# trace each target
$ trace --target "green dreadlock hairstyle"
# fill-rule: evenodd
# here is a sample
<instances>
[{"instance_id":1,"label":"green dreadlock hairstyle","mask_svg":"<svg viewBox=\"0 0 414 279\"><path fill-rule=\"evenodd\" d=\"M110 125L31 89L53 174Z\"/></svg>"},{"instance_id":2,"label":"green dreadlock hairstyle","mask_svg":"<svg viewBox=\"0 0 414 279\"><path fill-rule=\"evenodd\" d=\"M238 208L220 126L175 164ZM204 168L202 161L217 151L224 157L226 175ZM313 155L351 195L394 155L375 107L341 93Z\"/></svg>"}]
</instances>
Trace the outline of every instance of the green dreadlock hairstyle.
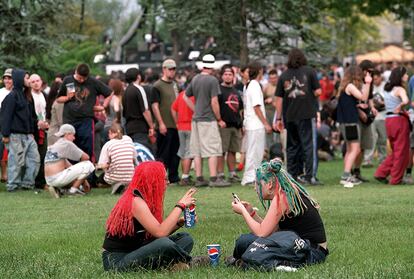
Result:
<instances>
[{"instance_id":1,"label":"green dreadlock hairstyle","mask_svg":"<svg viewBox=\"0 0 414 279\"><path fill-rule=\"evenodd\" d=\"M309 199L312 205L317 208L319 207L317 201L313 199L303 186L290 176L288 172L282 167L283 163L278 157L269 161L265 161L256 170L256 188L259 199L266 210L270 205L270 201L268 201L268 205L266 206L263 199L262 187L262 183L267 184L271 183L271 184L275 189L275 194L278 202L285 200L288 208L288 212L281 212L283 216L282 218L288 214L286 213L291 213L295 216L301 215L307 207L303 200L303 196Z\"/></svg>"}]
</instances>

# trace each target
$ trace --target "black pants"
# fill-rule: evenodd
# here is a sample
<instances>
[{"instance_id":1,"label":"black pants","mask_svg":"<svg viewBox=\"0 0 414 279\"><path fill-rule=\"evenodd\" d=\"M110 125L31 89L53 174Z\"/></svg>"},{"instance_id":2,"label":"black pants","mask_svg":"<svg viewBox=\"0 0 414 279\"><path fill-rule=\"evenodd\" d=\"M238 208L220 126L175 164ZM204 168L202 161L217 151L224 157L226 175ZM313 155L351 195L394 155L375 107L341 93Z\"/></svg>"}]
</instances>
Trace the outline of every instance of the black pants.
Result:
<instances>
[{"instance_id":1,"label":"black pants","mask_svg":"<svg viewBox=\"0 0 414 279\"><path fill-rule=\"evenodd\" d=\"M309 179L313 176L313 167L315 158L314 157L313 136L312 119L303 119L305 120L294 121L286 123L287 135L287 167L289 174L293 176L294 178L304 173L306 178Z\"/></svg>"},{"instance_id":2,"label":"black pants","mask_svg":"<svg viewBox=\"0 0 414 279\"><path fill-rule=\"evenodd\" d=\"M46 184L44 172L44 160L47 150L47 135L45 132L45 138L44 136L43 144L38 144L38 150L40 157L40 166L39 171L35 179L35 188L43 189L44 185Z\"/></svg>"},{"instance_id":3,"label":"black pants","mask_svg":"<svg viewBox=\"0 0 414 279\"><path fill-rule=\"evenodd\" d=\"M180 159L177 154L179 147L179 138L177 129L169 128L168 127L166 135L163 135L157 131L157 146L156 159L164 163L165 166L168 171L168 178L171 183L174 183L179 181L178 169L180 161Z\"/></svg>"},{"instance_id":4,"label":"black pants","mask_svg":"<svg viewBox=\"0 0 414 279\"><path fill-rule=\"evenodd\" d=\"M144 269L155 269L168 266L168 265L179 262L183 262L187 263L191 261L190 253L193 247L193 240L188 233L177 233L177 234L157 239L129 253L113 252L104 251L102 255L104 271L114 270L120 272L124 271Z\"/></svg>"}]
</instances>

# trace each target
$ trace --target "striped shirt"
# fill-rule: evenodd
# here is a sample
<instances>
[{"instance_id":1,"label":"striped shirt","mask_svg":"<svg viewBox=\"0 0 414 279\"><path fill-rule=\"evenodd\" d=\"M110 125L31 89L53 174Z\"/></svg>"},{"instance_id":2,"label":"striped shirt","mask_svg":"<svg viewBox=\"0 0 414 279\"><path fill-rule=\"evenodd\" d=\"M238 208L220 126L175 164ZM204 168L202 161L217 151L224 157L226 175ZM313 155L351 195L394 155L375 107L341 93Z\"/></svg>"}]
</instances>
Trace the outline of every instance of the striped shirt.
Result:
<instances>
[{"instance_id":1,"label":"striped shirt","mask_svg":"<svg viewBox=\"0 0 414 279\"><path fill-rule=\"evenodd\" d=\"M108 164L109 166L105 173L104 180L110 184L114 184L118 182L129 183L132 179L134 172L136 162L137 154L131 138L128 136L123 136L123 139L113 139L107 142L102 148L98 164Z\"/></svg>"}]
</instances>

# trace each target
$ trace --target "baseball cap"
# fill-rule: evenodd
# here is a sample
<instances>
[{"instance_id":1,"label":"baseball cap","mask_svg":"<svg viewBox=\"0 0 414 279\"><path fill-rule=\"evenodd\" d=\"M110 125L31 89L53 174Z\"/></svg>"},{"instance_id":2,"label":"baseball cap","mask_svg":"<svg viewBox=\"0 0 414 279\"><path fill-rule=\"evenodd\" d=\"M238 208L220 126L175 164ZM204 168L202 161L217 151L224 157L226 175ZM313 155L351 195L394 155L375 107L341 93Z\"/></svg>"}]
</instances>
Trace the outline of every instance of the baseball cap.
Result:
<instances>
[{"instance_id":1,"label":"baseball cap","mask_svg":"<svg viewBox=\"0 0 414 279\"><path fill-rule=\"evenodd\" d=\"M172 59L167 59L163 62L162 67L165 68L169 69L173 68L176 68L176 62Z\"/></svg>"},{"instance_id":2,"label":"baseball cap","mask_svg":"<svg viewBox=\"0 0 414 279\"><path fill-rule=\"evenodd\" d=\"M12 75L12 68L7 68L9 69L6 69L3 75L3 79L5 77L10 77L11 79Z\"/></svg>"},{"instance_id":3,"label":"baseball cap","mask_svg":"<svg viewBox=\"0 0 414 279\"><path fill-rule=\"evenodd\" d=\"M64 136L66 134L74 134L76 133L75 129L72 125L68 124L63 124L60 128L58 132L54 134L56 135L54 136L60 137Z\"/></svg>"}]
</instances>

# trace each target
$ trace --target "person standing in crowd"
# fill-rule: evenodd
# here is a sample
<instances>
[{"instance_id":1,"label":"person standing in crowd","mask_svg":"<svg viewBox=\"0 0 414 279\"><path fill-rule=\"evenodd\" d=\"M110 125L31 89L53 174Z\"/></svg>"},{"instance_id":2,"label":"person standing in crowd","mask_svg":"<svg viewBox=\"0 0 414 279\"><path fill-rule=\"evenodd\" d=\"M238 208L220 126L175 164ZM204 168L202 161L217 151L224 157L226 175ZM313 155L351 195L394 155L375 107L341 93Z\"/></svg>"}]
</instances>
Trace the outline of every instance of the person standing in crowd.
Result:
<instances>
[{"instance_id":1,"label":"person standing in crowd","mask_svg":"<svg viewBox=\"0 0 414 279\"><path fill-rule=\"evenodd\" d=\"M56 101L57 96L62 82L58 82L54 81L51 86L48 98L47 97L46 114L46 119L49 123L49 127L47 135L47 142L48 146L53 144L60 138L55 135L59 130L60 127L63 123L63 112L64 104Z\"/></svg>"},{"instance_id":2,"label":"person standing in crowd","mask_svg":"<svg viewBox=\"0 0 414 279\"><path fill-rule=\"evenodd\" d=\"M190 151L191 124L192 122L193 112L184 100L185 91L182 91L172 105L171 109L171 113L173 117L177 127L179 139L179 148L177 154L181 159L182 174L180 182L180 185L185 186L189 186L194 184L194 182L189 174L191 168L192 158ZM194 95L188 99L194 104L195 102Z\"/></svg>"},{"instance_id":3,"label":"person standing in crowd","mask_svg":"<svg viewBox=\"0 0 414 279\"><path fill-rule=\"evenodd\" d=\"M414 132L412 131L411 130L410 137L410 158L409 163L406 170L406 173L403 180L407 184L413 184L412 171L413 162L414 158ZM408 92L408 97L410 101L409 106L410 108L408 112L409 112L410 118L414 124L414 106L413 102L414 88L414 74L410 79L407 86Z\"/></svg>"},{"instance_id":4,"label":"person standing in crowd","mask_svg":"<svg viewBox=\"0 0 414 279\"><path fill-rule=\"evenodd\" d=\"M125 78L128 85L124 93L124 96L122 100L123 110L123 115L126 122L125 126L127 135L131 137L133 141L143 145L152 151L152 147L149 138L150 137L154 136L154 126L147 96L144 89L140 84L142 76L141 72L136 68L130 68L126 71Z\"/></svg>"},{"instance_id":5,"label":"person standing in crowd","mask_svg":"<svg viewBox=\"0 0 414 279\"><path fill-rule=\"evenodd\" d=\"M287 144L286 148L287 156L287 164L288 172L301 183L305 184L316 185L321 184L315 175L316 173L318 162L315 124L318 105L317 98L321 92L320 86L316 76L316 72L311 68L307 66L307 61L302 51L294 47L288 54L287 70L280 76L277 87L276 96L276 110L278 114L276 119L275 128L282 133L284 125L287 131Z\"/></svg>"},{"instance_id":6,"label":"person standing in crowd","mask_svg":"<svg viewBox=\"0 0 414 279\"><path fill-rule=\"evenodd\" d=\"M355 160L360 152L360 139L361 135L360 128L358 121L357 101L360 100L364 101L368 99L369 92L372 79L368 71L365 75L365 78L362 87L362 91L360 91L363 73L359 67L355 66L350 66L345 72L339 88L339 96L337 108L337 121L340 125L340 130L344 138L346 145L346 153L344 159L344 171L340 181L341 184L347 187L352 187L363 182L353 175L351 175L351 170Z\"/></svg>"},{"instance_id":7,"label":"person standing in crowd","mask_svg":"<svg viewBox=\"0 0 414 279\"><path fill-rule=\"evenodd\" d=\"M404 85L408 80L408 75L405 67L400 66L392 70L389 79L384 88L385 92L384 98L386 111L386 124L387 136L391 146L391 152L377 169L374 175L375 179L381 182L388 183L388 176L390 176L389 184L393 185L402 184L402 181L404 173L409 161L409 145L410 121L408 113L404 111L404 107L409 103L409 100Z\"/></svg>"},{"instance_id":8,"label":"person standing in crowd","mask_svg":"<svg viewBox=\"0 0 414 279\"><path fill-rule=\"evenodd\" d=\"M248 65L240 67L240 82L239 79L235 85L235 87L239 92L242 98L243 103L245 103L244 88L249 81ZM239 163L237 167L237 171L242 171L244 168L245 161L246 147L246 141L245 136L246 135L242 134L242 141L241 146Z\"/></svg>"},{"instance_id":9,"label":"person standing in crowd","mask_svg":"<svg viewBox=\"0 0 414 279\"><path fill-rule=\"evenodd\" d=\"M40 158L36 143L34 136L37 131L37 118L30 89L30 85L29 74L21 69L13 69L12 74L13 84L13 88L3 101L1 108L1 132L3 136L2 140L8 147L9 154L8 157L8 181L6 186L8 191L12 192L18 189L33 189L35 184L35 178L38 174L40 163Z\"/></svg>"},{"instance_id":10,"label":"person standing in crowd","mask_svg":"<svg viewBox=\"0 0 414 279\"><path fill-rule=\"evenodd\" d=\"M106 116L104 127L104 135L105 143L108 139L108 132L114 122L119 123L122 127L124 124L122 118L122 100L124 92L123 82L118 79L109 79L109 87L113 90L113 94L108 106L105 110Z\"/></svg>"},{"instance_id":11,"label":"person standing in crowd","mask_svg":"<svg viewBox=\"0 0 414 279\"><path fill-rule=\"evenodd\" d=\"M35 111L37 116L38 124L38 132L37 136L35 136L40 157L40 166L38 174L35 180L35 187L41 189L45 187L46 182L44 176L44 158L46 154L47 148L47 129L49 128L49 124L46 120L46 101L47 97L42 90L42 80L40 76L36 74L32 74L30 77L31 92L34 103Z\"/></svg>"},{"instance_id":12,"label":"person standing in crowd","mask_svg":"<svg viewBox=\"0 0 414 279\"><path fill-rule=\"evenodd\" d=\"M137 159L137 154L132 139L128 136L124 136L123 129L119 123L113 122L108 131L108 136L110 140L103 145L97 167L97 168L105 170L104 181L112 186L112 194L119 193L123 186L127 185L131 182L135 167L138 164Z\"/></svg>"},{"instance_id":13,"label":"person standing in crowd","mask_svg":"<svg viewBox=\"0 0 414 279\"><path fill-rule=\"evenodd\" d=\"M265 107L266 117L267 122L270 123L270 124L274 122L275 110L274 102L277 83L278 81L278 77L277 70L273 69L269 71L268 76L268 82L263 90ZM265 149L268 156L270 149L270 148L275 142L274 136L276 135L272 132L266 135L266 145ZM280 138L279 137L278 142L280 142Z\"/></svg>"},{"instance_id":14,"label":"person standing in crowd","mask_svg":"<svg viewBox=\"0 0 414 279\"><path fill-rule=\"evenodd\" d=\"M219 105L217 96L220 94L219 82L213 75L214 71L213 68L215 61L214 55L207 54L202 57L203 68L200 74L196 75L187 88L184 98L185 101L194 112L192 123L192 129L190 141L190 154L194 157L196 174L196 181L195 186L228 186L231 184L217 178L217 163L218 157L222 155L222 145L219 128L223 128L227 125L221 118ZM210 177L210 182L204 181L202 170L202 158L208 158L208 162ZM195 96L195 106L188 98L192 96Z\"/></svg>"},{"instance_id":15,"label":"person standing in crowd","mask_svg":"<svg viewBox=\"0 0 414 279\"><path fill-rule=\"evenodd\" d=\"M185 208L195 204L196 200L193 196L197 190L193 189L188 190L164 220L164 199L167 184L165 166L160 162L144 162L137 167L131 182L112 210L106 223L106 232L103 247L102 257L104 270L121 272L148 269L157 269L174 265L173 269L189 268L188 264L192 259L190 255L193 245L193 239L187 232L172 234L184 225L184 218L180 217Z\"/></svg>"},{"instance_id":16,"label":"person standing in crowd","mask_svg":"<svg viewBox=\"0 0 414 279\"><path fill-rule=\"evenodd\" d=\"M102 95L106 98L104 103L109 103L112 90L102 82L90 76L90 70L88 64L79 64L76 68L74 75L66 76L64 79L58 95L57 102L64 103L63 118L63 123L74 125L76 132L76 138L74 142L77 146L89 155L90 160L95 161L94 154L94 108L96 101L98 95ZM71 88L70 84L74 85L75 90L69 92L67 88Z\"/></svg>"},{"instance_id":17,"label":"person standing in crowd","mask_svg":"<svg viewBox=\"0 0 414 279\"><path fill-rule=\"evenodd\" d=\"M75 136L75 128L69 124L63 124L56 135L60 139L55 143L48 147L45 158L44 172L49 191L52 196L56 198L61 198L61 193L60 188L70 186L68 193L72 195L84 195L85 193L80 189L81 185L85 188L90 188L86 179L95 169L93 165L89 160L89 156L74 144ZM82 161L73 165L67 160L78 161Z\"/></svg>"},{"instance_id":18,"label":"person standing in crowd","mask_svg":"<svg viewBox=\"0 0 414 279\"><path fill-rule=\"evenodd\" d=\"M380 164L383 161L387 155L387 138L385 124L385 120L386 114L384 102L384 90L385 82L383 81L381 73L377 70L372 71L373 85L373 103L375 108L378 112L373 123L373 132L374 130L373 144L374 148L367 150L364 156L364 161L362 165L364 167L372 167L374 154L377 149L378 153L378 160Z\"/></svg>"},{"instance_id":19,"label":"person standing in crowd","mask_svg":"<svg viewBox=\"0 0 414 279\"><path fill-rule=\"evenodd\" d=\"M3 101L10 92L11 91L13 86L12 73L12 69L10 68L6 69L2 77L4 87L0 89L0 108L1 110L1 105ZM1 178L1 182L7 182L7 158L8 154L4 144L3 145L1 130L1 125L0 128L0 156ZM2 122L0 118L0 125L1 123Z\"/></svg>"},{"instance_id":20,"label":"person standing in crowd","mask_svg":"<svg viewBox=\"0 0 414 279\"><path fill-rule=\"evenodd\" d=\"M177 154L179 147L179 140L177 128L171 113L171 106L177 97L178 95L178 88L175 81L176 69L176 65L175 61L171 59L166 59L162 65L162 78L153 84L151 96L152 110L158 124L157 139L157 147L156 158L163 162L168 172L168 178L170 183L176 183L180 181L178 170L180 160Z\"/></svg>"},{"instance_id":21,"label":"person standing in crowd","mask_svg":"<svg viewBox=\"0 0 414 279\"><path fill-rule=\"evenodd\" d=\"M266 120L264 101L262 90L259 82L263 76L263 68L259 62L253 62L249 64L249 78L250 80L245 87L244 118L243 126L245 130L246 150L246 160L245 169L241 183L243 185L252 185L255 180L255 170L260 164L264 156L266 140L265 135L272 132L272 128Z\"/></svg>"},{"instance_id":22,"label":"person standing in crowd","mask_svg":"<svg viewBox=\"0 0 414 279\"><path fill-rule=\"evenodd\" d=\"M327 103L330 101L332 96L334 92L334 84L332 80L330 79L328 74L324 71L322 73L322 78L319 82L321 89L321 94L319 97L319 107L321 108Z\"/></svg>"},{"instance_id":23,"label":"person standing in crowd","mask_svg":"<svg viewBox=\"0 0 414 279\"><path fill-rule=\"evenodd\" d=\"M222 67L221 72L221 77L222 81L220 88L221 93L218 97L221 117L226 124L226 128L220 128L220 132L223 150L223 156L220 156L218 160L218 179L225 180L224 167L225 156L227 152L227 165L229 173L229 182L232 183L240 182L241 180L237 175L235 170L236 158L236 153L240 152L241 140L242 117L241 116L243 105L243 103L240 95L233 85L234 75L232 65L228 64Z\"/></svg>"},{"instance_id":24,"label":"person standing in crowd","mask_svg":"<svg viewBox=\"0 0 414 279\"><path fill-rule=\"evenodd\" d=\"M359 100L358 104L357 104L359 116L360 142L360 153L354 161L354 165L352 170L352 174L358 179L363 182L368 182L369 180L365 178L361 175L361 167L364 157L365 150L373 149L374 145L373 132L373 127L370 120L368 118L371 114L374 118L378 113L374 106L373 99L373 86L371 83L368 100ZM372 61L368 60L363 60L359 65L363 73L363 78L368 72L371 77L375 67Z\"/></svg>"}]
</instances>

